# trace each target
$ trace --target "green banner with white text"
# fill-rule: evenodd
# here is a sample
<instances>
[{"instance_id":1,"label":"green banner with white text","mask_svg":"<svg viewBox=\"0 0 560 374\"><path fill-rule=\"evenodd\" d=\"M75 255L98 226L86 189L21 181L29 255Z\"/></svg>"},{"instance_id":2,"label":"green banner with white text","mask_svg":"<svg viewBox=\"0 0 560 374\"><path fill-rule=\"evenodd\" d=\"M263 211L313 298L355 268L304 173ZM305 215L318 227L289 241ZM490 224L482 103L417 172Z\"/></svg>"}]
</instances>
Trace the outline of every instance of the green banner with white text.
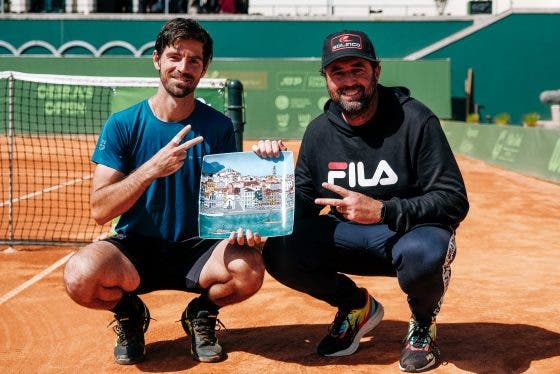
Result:
<instances>
[{"instance_id":1,"label":"green banner with white text","mask_svg":"<svg viewBox=\"0 0 560 374\"><path fill-rule=\"evenodd\" d=\"M506 126L474 124L459 122L446 122L442 125L451 146L456 153L485 161L527 175L560 183L560 129L534 128L529 128L518 126Z\"/></svg>"}]
</instances>

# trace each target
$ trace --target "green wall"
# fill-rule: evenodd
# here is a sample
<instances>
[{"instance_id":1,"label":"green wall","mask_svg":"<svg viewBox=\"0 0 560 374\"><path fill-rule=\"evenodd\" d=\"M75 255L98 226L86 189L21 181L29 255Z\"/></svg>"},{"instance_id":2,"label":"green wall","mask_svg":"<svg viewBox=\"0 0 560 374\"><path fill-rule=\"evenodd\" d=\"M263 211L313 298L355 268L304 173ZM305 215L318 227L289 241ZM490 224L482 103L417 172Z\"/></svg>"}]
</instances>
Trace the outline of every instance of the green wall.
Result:
<instances>
[{"instance_id":1,"label":"green wall","mask_svg":"<svg viewBox=\"0 0 560 374\"><path fill-rule=\"evenodd\" d=\"M238 79L243 83L245 95L245 138L252 139L275 137L286 139L300 139L308 123L321 112L324 104L328 97L323 76L319 73L319 59L215 59L211 64L206 76L210 78ZM382 63L381 84L407 86L414 97L425 103L441 118L450 118L450 62L445 60L417 61L386 60ZM57 74L111 76L155 76L155 71L150 58L122 58L116 57L94 58L60 58L22 57L20 58L0 58L0 71L12 70L26 72Z\"/></svg>"},{"instance_id":2,"label":"green wall","mask_svg":"<svg viewBox=\"0 0 560 374\"><path fill-rule=\"evenodd\" d=\"M28 73L47 74L84 75L98 76L151 77L157 77L151 58L115 57L104 57L100 58L86 57L66 57L62 58L42 57L28 57L0 57L0 71L16 71Z\"/></svg>"},{"instance_id":3,"label":"green wall","mask_svg":"<svg viewBox=\"0 0 560 374\"><path fill-rule=\"evenodd\" d=\"M443 122L443 128L454 152L485 161L501 167L527 175L560 183L560 131L555 129L535 128L528 128L517 126L510 126L467 124L463 122Z\"/></svg>"},{"instance_id":4,"label":"green wall","mask_svg":"<svg viewBox=\"0 0 560 374\"><path fill-rule=\"evenodd\" d=\"M481 105L482 122L487 114L492 117L501 112L510 113L513 124L520 124L523 114L536 111L544 119L550 119L550 108L539 100L540 92L560 89L560 43L557 35L560 22L560 11L547 13L514 13L426 56L424 60L451 60L451 97L454 104L453 119L465 119L465 80L469 67L474 70L474 103ZM215 58L316 58L320 56L322 40L326 34L339 29L362 29L371 36L381 59L400 59L473 25L477 17L457 19L444 18L424 20L420 18L381 20L315 19L311 18L294 20L251 17L240 19L212 19L201 16L199 20L212 34L215 40ZM56 49L71 41L82 40L89 42L96 51L115 39L126 41L136 50L153 41L159 29L167 18L93 19L82 16L64 17L57 19L0 17L0 55L10 55L8 45L18 49L29 40L43 40ZM130 56L134 53L119 46L105 51L104 56ZM26 55L51 53L43 47L34 47L22 52ZM76 47L66 51L70 54L92 55L90 51ZM142 55L149 56L152 48L146 47ZM115 71L127 70L118 66ZM88 74L84 71L75 74Z\"/></svg>"},{"instance_id":5,"label":"green wall","mask_svg":"<svg viewBox=\"0 0 560 374\"><path fill-rule=\"evenodd\" d=\"M383 58L400 58L473 24L471 20L411 21L352 21L335 19L331 20L259 20L259 18L239 20L225 19L214 20L202 18L198 21L209 30L215 41L215 58L294 58L319 57L323 40L326 35L336 30L345 29L359 29L367 32L374 42L378 54ZM155 20L123 19L104 20L81 17L76 19L63 18L46 20L36 19L0 19L0 39L17 49L30 40L41 40L51 44L56 50L65 43L77 40L88 41L96 50L112 40L124 40L137 49L147 43L154 41L159 30L167 18ZM47 53L46 49L38 47L27 50L24 54L36 54ZM121 48L115 48L107 54L129 55L132 53ZM73 48L69 53L91 55L89 51L83 48ZM7 48L0 46L0 54L11 54ZM143 55L150 55L152 50L147 50Z\"/></svg>"},{"instance_id":6,"label":"green wall","mask_svg":"<svg viewBox=\"0 0 560 374\"><path fill-rule=\"evenodd\" d=\"M474 86L474 102L484 106L481 111L481 121L484 121L485 114L493 116L504 111L511 115L512 123L518 124L522 123L522 115L531 112L537 112L545 119L550 119L550 107L540 102L539 96L542 91L560 89L560 14L513 14L469 36L426 56L425 59L451 58L452 98L465 98L464 86L468 68L473 68Z\"/></svg>"}]
</instances>

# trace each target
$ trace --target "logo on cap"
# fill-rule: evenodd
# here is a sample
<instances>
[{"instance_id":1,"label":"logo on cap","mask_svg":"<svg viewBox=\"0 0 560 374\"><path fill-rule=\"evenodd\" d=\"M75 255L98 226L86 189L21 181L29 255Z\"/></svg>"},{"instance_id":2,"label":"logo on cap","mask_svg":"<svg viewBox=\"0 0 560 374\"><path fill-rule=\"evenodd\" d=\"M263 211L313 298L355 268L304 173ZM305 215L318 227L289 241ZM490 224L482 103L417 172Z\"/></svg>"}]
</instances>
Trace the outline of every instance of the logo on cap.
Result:
<instances>
[{"instance_id":1,"label":"logo on cap","mask_svg":"<svg viewBox=\"0 0 560 374\"><path fill-rule=\"evenodd\" d=\"M362 41L361 36L353 34L342 34L331 39L331 52L335 52L344 49L357 49L362 50Z\"/></svg>"}]
</instances>

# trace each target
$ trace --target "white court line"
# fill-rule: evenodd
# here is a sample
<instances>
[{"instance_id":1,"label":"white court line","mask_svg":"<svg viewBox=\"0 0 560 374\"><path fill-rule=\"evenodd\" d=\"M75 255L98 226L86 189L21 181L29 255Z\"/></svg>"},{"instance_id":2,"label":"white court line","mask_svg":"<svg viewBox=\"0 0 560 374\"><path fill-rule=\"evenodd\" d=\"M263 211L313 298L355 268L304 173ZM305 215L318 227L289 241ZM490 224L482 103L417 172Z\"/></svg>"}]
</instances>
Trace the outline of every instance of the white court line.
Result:
<instances>
[{"instance_id":1,"label":"white court line","mask_svg":"<svg viewBox=\"0 0 560 374\"><path fill-rule=\"evenodd\" d=\"M27 281L0 297L0 305L1 305L24 290L42 279L64 264L76 251L73 251L70 253ZM67 181L63 183L46 188L20 197L12 200L12 202L16 202L59 189L65 187L73 185L92 178L92 174L87 174L82 177ZM107 234L103 234L94 240L94 241L102 239L107 236ZM8 204L9 200L0 203L0 207Z\"/></svg>"},{"instance_id":2,"label":"white court line","mask_svg":"<svg viewBox=\"0 0 560 374\"><path fill-rule=\"evenodd\" d=\"M67 255L56 262L41 272L19 286L0 297L0 305L7 301L16 295L37 282L64 264L76 251L72 251ZM92 241L102 240L110 234L104 233Z\"/></svg>"},{"instance_id":3,"label":"white court line","mask_svg":"<svg viewBox=\"0 0 560 374\"><path fill-rule=\"evenodd\" d=\"M76 251L73 251L67 255L59 260L55 263L50 266L49 267L22 284L0 297L0 305L1 305L27 288L36 283L43 278L48 275L59 267L63 265Z\"/></svg>"},{"instance_id":4,"label":"white court line","mask_svg":"<svg viewBox=\"0 0 560 374\"><path fill-rule=\"evenodd\" d=\"M76 251L72 251L67 255L56 262L40 273L32 277L32 278L0 297L0 305L12 298L27 288L36 283L55 270L59 267L66 263L67 261ZM103 239L110 234L105 233L93 240L95 241Z\"/></svg>"},{"instance_id":5,"label":"white court line","mask_svg":"<svg viewBox=\"0 0 560 374\"><path fill-rule=\"evenodd\" d=\"M19 197L12 200L12 203L15 203L24 200L46 193L50 192L69 186L79 183L92 178L92 174L88 174L78 178L71 180L69 180L60 184L45 188ZM10 199L0 203L0 207L10 204Z\"/></svg>"}]
</instances>

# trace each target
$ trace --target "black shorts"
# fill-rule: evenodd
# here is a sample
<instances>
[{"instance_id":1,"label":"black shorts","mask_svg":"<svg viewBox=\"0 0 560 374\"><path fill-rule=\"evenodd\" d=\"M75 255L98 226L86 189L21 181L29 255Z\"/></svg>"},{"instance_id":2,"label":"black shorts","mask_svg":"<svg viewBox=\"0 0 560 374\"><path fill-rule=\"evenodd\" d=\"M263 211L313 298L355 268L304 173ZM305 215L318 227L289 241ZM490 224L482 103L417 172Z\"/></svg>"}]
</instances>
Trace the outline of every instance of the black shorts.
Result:
<instances>
[{"instance_id":1,"label":"black shorts","mask_svg":"<svg viewBox=\"0 0 560 374\"><path fill-rule=\"evenodd\" d=\"M157 239L138 236L126 236L118 234L103 240L113 244L132 262L140 276L140 285L135 292L141 294L159 290L176 290L192 292L202 292L198 282L204 265L220 240L210 239L203 239L199 237L195 237L179 242L168 242Z\"/></svg>"}]
</instances>

